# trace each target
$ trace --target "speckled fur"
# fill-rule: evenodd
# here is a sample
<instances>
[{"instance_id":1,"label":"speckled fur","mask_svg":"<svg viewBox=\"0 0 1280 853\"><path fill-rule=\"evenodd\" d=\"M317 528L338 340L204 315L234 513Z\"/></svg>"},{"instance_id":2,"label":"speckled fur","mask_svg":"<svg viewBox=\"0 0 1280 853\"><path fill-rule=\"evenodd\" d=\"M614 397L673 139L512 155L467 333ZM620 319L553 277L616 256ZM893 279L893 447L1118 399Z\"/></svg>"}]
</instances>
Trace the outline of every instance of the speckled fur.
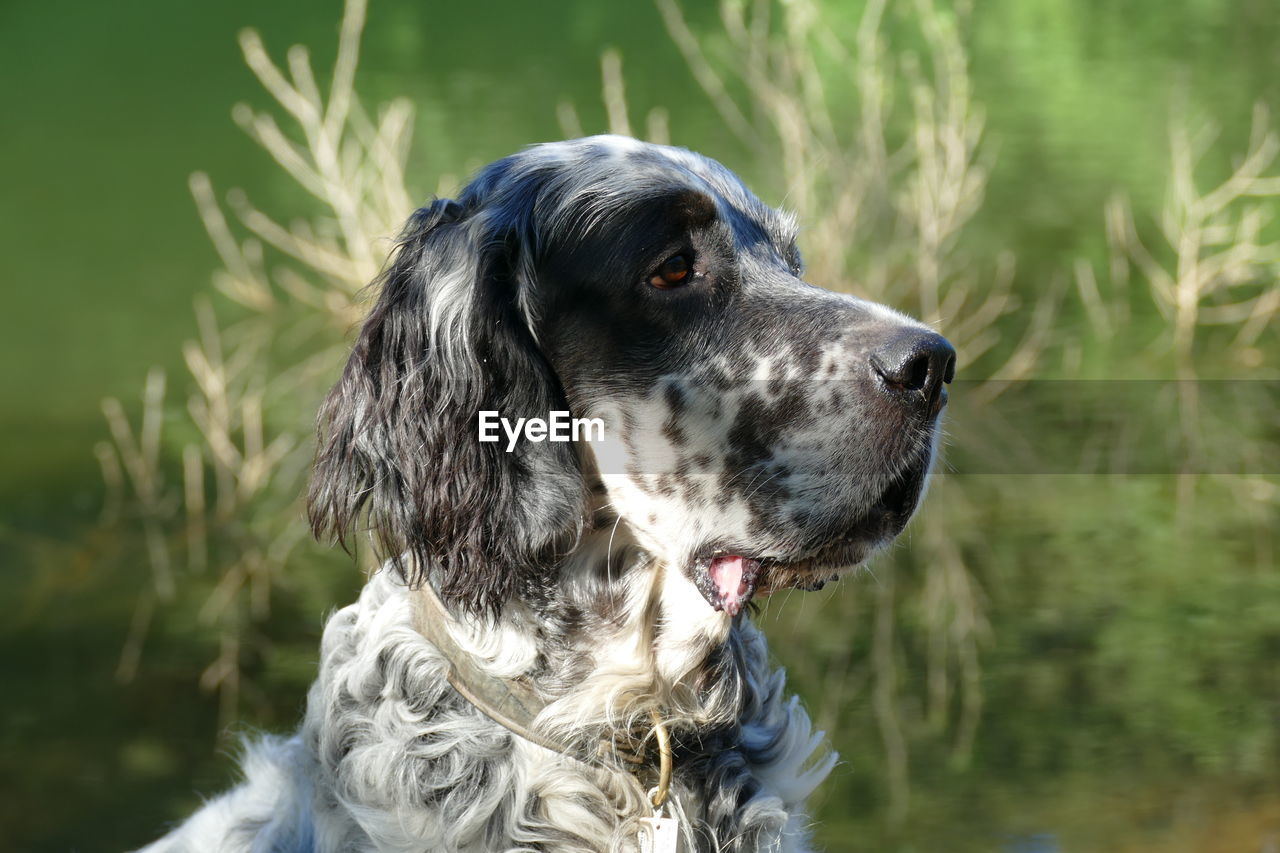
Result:
<instances>
[{"instance_id":1,"label":"speckled fur","mask_svg":"<svg viewBox=\"0 0 1280 853\"><path fill-rule=\"evenodd\" d=\"M413 593L391 572L381 572L369 581L358 602L336 613L325 628L320 674L309 694L307 715L299 734L288 740L268 738L249 744L243 762L245 783L216 799L168 837L145 849L150 853L202 853L206 851L450 851L537 850L590 851L634 849L637 818L648 813L640 787L626 771L606 771L531 744L488 719L455 693L444 678L445 661L414 627ZM807 824L801 805L835 762L796 699L785 695L783 673L770 665L764 638L745 616L730 631L721 652L728 661L712 700L725 705L684 709L721 722L702 734L701 749L685 752L676 763L673 791L686 816L689 850L806 850ZM626 677L606 668L589 675L616 684Z\"/></svg>"}]
</instances>

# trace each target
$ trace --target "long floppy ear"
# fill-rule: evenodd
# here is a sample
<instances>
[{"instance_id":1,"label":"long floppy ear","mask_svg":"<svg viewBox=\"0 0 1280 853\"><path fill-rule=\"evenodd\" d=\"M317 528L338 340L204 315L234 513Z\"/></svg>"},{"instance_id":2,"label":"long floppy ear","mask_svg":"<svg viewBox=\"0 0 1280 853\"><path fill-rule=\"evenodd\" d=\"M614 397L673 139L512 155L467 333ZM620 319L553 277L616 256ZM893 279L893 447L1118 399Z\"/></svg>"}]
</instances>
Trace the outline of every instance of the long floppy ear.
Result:
<instances>
[{"instance_id":1,"label":"long floppy ear","mask_svg":"<svg viewBox=\"0 0 1280 853\"><path fill-rule=\"evenodd\" d=\"M512 420L567 409L555 377L538 348L519 309L520 237L501 228L501 219L477 203L469 209L451 200L438 200L414 213L380 282L381 294L362 328L341 379L331 391L319 414L320 442L309 495L310 524L317 537L333 536L346 548L364 517L380 557L391 561L412 585L430 579L443 599L467 612L496 616L510 595L530 592L547 581L558 553L571 548L580 531L586 502L583 481L571 443L521 441L508 453L505 436L498 442L479 442L478 413L486 409Z\"/></svg>"}]
</instances>

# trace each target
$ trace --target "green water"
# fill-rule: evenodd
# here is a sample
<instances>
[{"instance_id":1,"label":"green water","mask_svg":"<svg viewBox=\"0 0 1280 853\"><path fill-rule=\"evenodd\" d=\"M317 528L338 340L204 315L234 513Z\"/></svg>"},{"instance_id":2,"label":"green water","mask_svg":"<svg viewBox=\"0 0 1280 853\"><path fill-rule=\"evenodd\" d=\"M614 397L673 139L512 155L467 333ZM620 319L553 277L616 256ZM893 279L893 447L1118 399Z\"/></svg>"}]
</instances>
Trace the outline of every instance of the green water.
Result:
<instances>
[{"instance_id":1,"label":"green water","mask_svg":"<svg viewBox=\"0 0 1280 853\"><path fill-rule=\"evenodd\" d=\"M243 185L266 209L305 214L305 202L228 116L233 102L266 103L239 57L235 33L256 26L277 56L289 43L307 43L321 69L332 61L339 2L79 2L8 0L0 7L0 251L5 320L0 338L0 593L8 603L0 659L9 695L0 733L0 850L110 850L142 843L232 778L213 699L195 686L213 643L195 623L147 649L139 679L122 686L112 676L145 567L101 555L121 552L112 532L95 527L102 494L91 446L106 435L98 403L109 394L136 401L146 369L162 364L181 385L181 343L193 335L192 298L207 291L216 261L186 191L188 173L207 170L220 188ZM895 829L887 818L872 734L839 742L846 759L821 802L830 850L1258 850L1279 831L1280 611L1274 568L1209 524L1190 550L1172 531L1167 483L1136 478L1088 492L1054 491L1035 509L1001 505L1000 488L991 487L985 524L1049 567L1106 564L1111 573L1046 581L993 559L988 581L994 633L985 658L986 703L975 761L965 769L948 765L944 749L914 753L912 817ZM1128 188L1140 213L1158 206L1167 168L1164 122L1175 92L1220 123L1233 151L1242 147L1255 99L1280 109L1280 15L1269 0L1134 3L994 0L976 4L964 38L998 164L971 240L978 254L1007 247L1018 253L1021 282L1050 281L1080 254L1099 256L1102 203L1115 188ZM598 57L604 46L622 50L634 121L658 104L670 109L673 139L741 169L746 160L706 103L651 5L566 1L485 6L373 0L358 85L369 102L406 94L418 105L410 178L424 198L441 172L460 174L526 143L559 137L555 103L571 99L589 132L603 129ZM264 670L267 694L245 704L244 723L284 729L297 716L323 611L353 594L355 578L335 584L329 603L282 605L278 643L300 651ZM827 655L780 644L780 652L812 699ZM1108 502L1146 522L1123 534L1094 529ZM701 32L717 26L712 4L688 3L691 24ZM1150 577L1124 584L1147 566L1173 566L1151 586ZM1116 619L1116 608L1136 599L1140 613ZM870 699L854 690L853 722ZM1187 650L1167 646L1178 635L1192 638ZM856 3L842 17L853 28Z\"/></svg>"}]
</instances>

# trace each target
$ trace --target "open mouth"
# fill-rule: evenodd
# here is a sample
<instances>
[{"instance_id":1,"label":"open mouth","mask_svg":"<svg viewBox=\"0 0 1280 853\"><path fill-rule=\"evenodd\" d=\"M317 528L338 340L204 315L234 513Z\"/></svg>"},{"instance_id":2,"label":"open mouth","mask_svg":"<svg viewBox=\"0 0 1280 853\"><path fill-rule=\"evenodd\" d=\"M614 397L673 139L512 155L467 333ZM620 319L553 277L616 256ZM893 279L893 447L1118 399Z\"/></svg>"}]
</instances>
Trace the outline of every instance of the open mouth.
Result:
<instances>
[{"instance_id":1,"label":"open mouth","mask_svg":"<svg viewBox=\"0 0 1280 853\"><path fill-rule=\"evenodd\" d=\"M736 554L717 554L699 562L695 567L695 582L704 596L715 610L722 611L734 617L750 601L756 590L760 577L761 561Z\"/></svg>"},{"instance_id":2,"label":"open mouth","mask_svg":"<svg viewBox=\"0 0 1280 853\"><path fill-rule=\"evenodd\" d=\"M705 548L693 561L692 576L695 584L713 609L735 616L757 595L767 595L781 589L816 590L837 579L842 572L859 564L874 550L900 533L917 505L927 467L926 463L912 467L888 486L873 506L859 517L840 535L793 556L752 556L749 549L738 546Z\"/></svg>"}]
</instances>

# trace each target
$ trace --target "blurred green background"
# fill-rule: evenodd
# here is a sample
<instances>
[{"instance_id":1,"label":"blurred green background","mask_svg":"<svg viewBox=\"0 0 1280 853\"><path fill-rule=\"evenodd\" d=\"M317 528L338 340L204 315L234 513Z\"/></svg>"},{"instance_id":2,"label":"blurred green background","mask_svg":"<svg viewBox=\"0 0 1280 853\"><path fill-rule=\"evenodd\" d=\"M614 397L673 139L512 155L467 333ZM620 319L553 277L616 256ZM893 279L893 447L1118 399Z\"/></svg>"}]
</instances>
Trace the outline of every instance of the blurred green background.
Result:
<instances>
[{"instance_id":1,"label":"blurred green background","mask_svg":"<svg viewBox=\"0 0 1280 853\"><path fill-rule=\"evenodd\" d=\"M178 573L174 600L138 606L152 582L143 511L102 521L107 499L94 448L109 436L100 401L116 396L136 423L143 378L157 364L169 375L161 466L180 482L187 377L182 344L198 335L192 305L220 264L190 198L187 175L207 171L220 191L239 185L283 221L314 215L315 205L229 117L231 104L271 105L240 56L236 32L252 25L277 58L289 44L307 44L323 80L334 62L342 3L7 0L0 8L0 244L6 294L0 491L0 595L11 604L0 628L0 663L9 691L0 732L0 849L109 850L140 845L232 780L235 735L254 727L286 731L299 717L325 613L353 598L361 578L347 560L300 543L268 580L271 607L234 607L236 623L207 616L219 575ZM831 851L1266 851L1280 849L1280 601L1275 408L1264 410L1260 469L1179 473L1186 435L1174 427L1166 472L983 476L980 465L940 476L924 513L938 523L916 527L873 571L830 592L770 603L761 616L780 660L845 759L817 797L818 838ZM1181 350L1133 252L1130 282L1109 250L1103 209L1117 191L1131 199L1135 236L1178 279L1178 251L1159 233L1172 185L1169 124L1212 119L1220 130L1199 165L1207 187L1226 177L1250 148L1256 102L1280 110L1280 17L1269 0L1106 1L987 0L968 9L891 3L879 30L893 62L931 51L920 20L946 20L968 61L966 78L986 120L978 160L991 166L983 201L942 254L959 274L996 279L1004 252L1017 257L1007 282L1019 301L991 322L1001 338L964 369L967 380L999 375L1044 294L1053 294L1029 379L1241 380L1271 384L1247 400L1271 406L1280 366L1274 316L1240 342L1246 323L1216 323ZM735 137L707 97L653 5L583 2L465 4L373 0L355 87L368 105L406 96L416 108L406 173L413 200L524 144L563 136L556 105L570 103L587 133L607 129L600 52L618 50L633 121L663 107L672 141L722 160L776 205L790 188L779 157ZM715 64L736 62L715 3L685 2L685 20ZM819 68L838 119L856 114L858 97L834 59ZM862 3L821 4L823 30L855 44ZM1260 299L1275 290L1275 262L1262 253L1234 299ZM1199 436L1200 446L1235 443L1229 416ZM132 626L146 625L136 667L120 667ZM215 658L235 661L235 690L205 670ZM911 110L891 112L890 140L910 137ZM233 324L250 312L214 296L219 322ZM210 535L259 536L247 515ZM296 506L278 495L269 518L297 518ZM1263 213L1280 212L1276 189L1256 194ZM294 414L305 423L316 401L298 400Z\"/></svg>"}]
</instances>

